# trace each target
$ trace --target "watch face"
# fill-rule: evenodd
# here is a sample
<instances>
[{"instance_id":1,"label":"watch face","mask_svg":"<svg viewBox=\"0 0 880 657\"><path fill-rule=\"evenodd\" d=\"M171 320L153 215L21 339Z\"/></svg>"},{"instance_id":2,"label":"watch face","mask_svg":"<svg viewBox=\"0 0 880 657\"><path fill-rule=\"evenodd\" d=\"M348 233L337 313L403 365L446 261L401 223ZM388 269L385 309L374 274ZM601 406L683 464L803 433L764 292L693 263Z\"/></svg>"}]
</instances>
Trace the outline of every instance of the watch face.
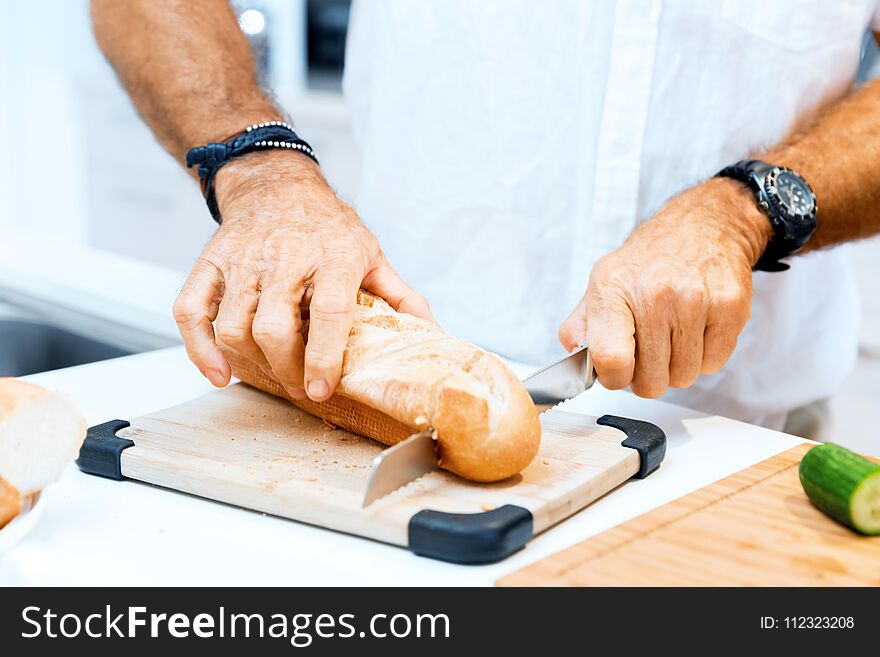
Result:
<instances>
[{"instance_id":1,"label":"watch face","mask_svg":"<svg viewBox=\"0 0 880 657\"><path fill-rule=\"evenodd\" d=\"M788 214L806 216L812 213L814 205L814 195L803 179L790 171L780 171L776 178L775 183L778 201Z\"/></svg>"}]
</instances>

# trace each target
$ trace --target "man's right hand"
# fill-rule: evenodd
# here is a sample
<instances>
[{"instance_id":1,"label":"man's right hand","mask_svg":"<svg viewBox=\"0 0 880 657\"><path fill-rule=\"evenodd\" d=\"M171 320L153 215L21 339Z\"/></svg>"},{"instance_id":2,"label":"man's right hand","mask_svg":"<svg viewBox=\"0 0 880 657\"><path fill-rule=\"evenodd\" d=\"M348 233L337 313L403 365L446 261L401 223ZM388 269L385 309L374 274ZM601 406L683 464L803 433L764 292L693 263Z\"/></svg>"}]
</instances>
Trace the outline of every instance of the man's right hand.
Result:
<instances>
[{"instance_id":1,"label":"man's right hand","mask_svg":"<svg viewBox=\"0 0 880 657\"><path fill-rule=\"evenodd\" d=\"M352 325L358 288L363 288L387 300L396 310L434 321L426 301L400 278L387 262L374 235L366 228L354 210L335 196L316 165L303 155L286 151L256 152L226 165L215 177L216 198L224 221L195 264L174 305L174 313L190 359L216 387L226 386L231 376L230 368L215 340L255 362L284 385L291 397L323 401L330 397L340 380L345 345ZM300 335L303 309L308 308L310 323L306 344Z\"/></svg>"}]
</instances>

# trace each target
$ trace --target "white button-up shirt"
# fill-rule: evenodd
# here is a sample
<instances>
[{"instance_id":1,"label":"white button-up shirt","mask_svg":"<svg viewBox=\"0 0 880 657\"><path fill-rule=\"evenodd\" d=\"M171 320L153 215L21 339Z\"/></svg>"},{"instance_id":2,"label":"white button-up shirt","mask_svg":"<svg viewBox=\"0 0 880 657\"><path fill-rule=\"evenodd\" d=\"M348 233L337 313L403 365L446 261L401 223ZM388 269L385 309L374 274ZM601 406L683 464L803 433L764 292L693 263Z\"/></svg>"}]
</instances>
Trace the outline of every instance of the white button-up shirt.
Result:
<instances>
[{"instance_id":1,"label":"white button-up shirt","mask_svg":"<svg viewBox=\"0 0 880 657\"><path fill-rule=\"evenodd\" d=\"M428 298L440 323L450 331L511 359L540 365L562 354L556 330L585 291L592 263L621 244L636 225L650 218L669 197L775 142L851 90L859 63L862 34L875 18L877 0L624 0L601 2L502 0L426 2L371 0L354 4L349 35L345 87L363 157L363 176L356 206L367 225L375 231L392 265ZM794 258L787 273L755 273L752 317L731 360L719 374L703 377L688 391L671 391L666 398L692 407L778 427L788 410L831 394L853 366L857 347L858 299L845 247Z\"/></svg>"}]
</instances>

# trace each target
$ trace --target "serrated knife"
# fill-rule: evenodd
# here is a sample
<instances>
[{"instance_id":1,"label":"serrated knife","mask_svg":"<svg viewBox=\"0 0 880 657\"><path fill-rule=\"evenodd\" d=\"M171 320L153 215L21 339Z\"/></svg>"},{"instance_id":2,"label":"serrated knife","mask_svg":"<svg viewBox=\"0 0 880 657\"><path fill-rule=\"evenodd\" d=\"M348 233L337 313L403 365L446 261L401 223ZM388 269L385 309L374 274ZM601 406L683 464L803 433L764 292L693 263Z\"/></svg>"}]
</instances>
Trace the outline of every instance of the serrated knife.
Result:
<instances>
[{"instance_id":1,"label":"serrated knife","mask_svg":"<svg viewBox=\"0 0 880 657\"><path fill-rule=\"evenodd\" d=\"M408 438L383 450L373 461L362 505L366 507L376 500L438 468L438 457L432 429L413 434Z\"/></svg>"},{"instance_id":2,"label":"serrated knife","mask_svg":"<svg viewBox=\"0 0 880 657\"><path fill-rule=\"evenodd\" d=\"M589 347L584 345L561 359L525 377L522 381L535 404L553 404L570 399L590 388L595 381L596 377L591 358Z\"/></svg>"},{"instance_id":3,"label":"serrated knife","mask_svg":"<svg viewBox=\"0 0 880 657\"><path fill-rule=\"evenodd\" d=\"M364 508L401 487L438 468L436 445L432 429L413 434L408 438L382 451L373 461L362 504ZM596 379L588 346L583 346L567 356L533 373L522 380L526 388L536 405L554 404L571 398L591 387Z\"/></svg>"}]
</instances>

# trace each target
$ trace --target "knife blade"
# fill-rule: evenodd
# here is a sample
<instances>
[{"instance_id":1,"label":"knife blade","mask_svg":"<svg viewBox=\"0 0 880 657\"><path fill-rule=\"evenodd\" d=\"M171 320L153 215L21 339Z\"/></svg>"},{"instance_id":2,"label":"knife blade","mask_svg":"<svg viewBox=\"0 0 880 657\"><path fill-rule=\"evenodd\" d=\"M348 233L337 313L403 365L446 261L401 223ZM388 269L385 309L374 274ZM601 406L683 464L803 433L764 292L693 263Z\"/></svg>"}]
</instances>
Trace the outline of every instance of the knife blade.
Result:
<instances>
[{"instance_id":1,"label":"knife blade","mask_svg":"<svg viewBox=\"0 0 880 657\"><path fill-rule=\"evenodd\" d=\"M414 434L408 438L382 451L373 461L362 505L363 509L378 499L422 476L438 468L438 458L436 448L436 442L433 437L433 430L426 430Z\"/></svg>"},{"instance_id":2,"label":"knife blade","mask_svg":"<svg viewBox=\"0 0 880 657\"><path fill-rule=\"evenodd\" d=\"M596 376L588 346L583 345L570 354L522 379L524 385L536 404L551 404L569 399L590 388L595 381Z\"/></svg>"}]
</instances>

